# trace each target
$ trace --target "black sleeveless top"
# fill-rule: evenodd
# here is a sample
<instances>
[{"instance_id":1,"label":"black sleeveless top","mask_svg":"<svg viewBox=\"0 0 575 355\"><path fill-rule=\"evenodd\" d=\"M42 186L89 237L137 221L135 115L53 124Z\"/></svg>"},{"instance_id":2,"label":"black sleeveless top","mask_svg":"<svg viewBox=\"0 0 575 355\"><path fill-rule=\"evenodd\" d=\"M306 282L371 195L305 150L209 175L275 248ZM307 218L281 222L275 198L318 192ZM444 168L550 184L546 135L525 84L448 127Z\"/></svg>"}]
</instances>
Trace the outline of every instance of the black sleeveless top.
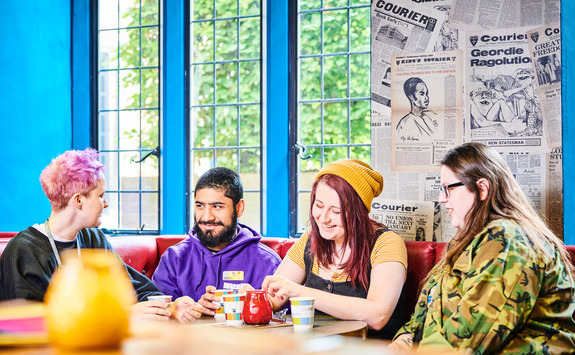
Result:
<instances>
[{"instance_id":1,"label":"black sleeveless top","mask_svg":"<svg viewBox=\"0 0 575 355\"><path fill-rule=\"evenodd\" d=\"M364 298L367 298L367 290L360 285L352 286L350 281L340 282L336 282L324 279L312 272L313 260L310 252L311 238L306 243L304 254L304 258L306 279L304 286L339 295ZM392 339L401 326L407 321L406 313L404 308L405 302L405 289L404 287L395 309L389 320L383 328L378 331L369 328L368 335L370 337L388 339ZM390 230L386 228L377 231L378 238L381 234ZM370 282L371 264L369 264L368 277L368 282ZM317 315L324 313L316 310Z\"/></svg>"}]
</instances>

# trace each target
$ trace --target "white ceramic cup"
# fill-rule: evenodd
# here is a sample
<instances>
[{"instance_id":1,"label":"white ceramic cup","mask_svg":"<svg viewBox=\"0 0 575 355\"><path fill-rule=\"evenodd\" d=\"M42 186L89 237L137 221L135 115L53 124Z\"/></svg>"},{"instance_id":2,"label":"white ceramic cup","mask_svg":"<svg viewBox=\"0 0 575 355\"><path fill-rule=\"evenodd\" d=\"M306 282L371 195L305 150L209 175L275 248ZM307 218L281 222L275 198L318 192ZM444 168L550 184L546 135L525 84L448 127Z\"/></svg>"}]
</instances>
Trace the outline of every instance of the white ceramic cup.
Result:
<instances>
[{"instance_id":1,"label":"white ceramic cup","mask_svg":"<svg viewBox=\"0 0 575 355\"><path fill-rule=\"evenodd\" d=\"M312 330L314 322L314 297L290 297L291 312L294 329L295 332L308 332Z\"/></svg>"}]
</instances>

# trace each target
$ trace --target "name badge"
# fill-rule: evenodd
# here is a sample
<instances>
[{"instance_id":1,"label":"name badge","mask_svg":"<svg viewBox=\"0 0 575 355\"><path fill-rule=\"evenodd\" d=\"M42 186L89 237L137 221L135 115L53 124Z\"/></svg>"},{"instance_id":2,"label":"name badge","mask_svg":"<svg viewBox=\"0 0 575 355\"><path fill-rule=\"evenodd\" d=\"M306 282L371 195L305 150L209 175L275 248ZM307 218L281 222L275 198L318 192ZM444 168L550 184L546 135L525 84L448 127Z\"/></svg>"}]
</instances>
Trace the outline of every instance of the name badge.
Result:
<instances>
[{"instance_id":1,"label":"name badge","mask_svg":"<svg viewBox=\"0 0 575 355\"><path fill-rule=\"evenodd\" d=\"M224 271L223 274L223 280L228 281L243 281L244 279L244 272L242 271Z\"/></svg>"}]
</instances>

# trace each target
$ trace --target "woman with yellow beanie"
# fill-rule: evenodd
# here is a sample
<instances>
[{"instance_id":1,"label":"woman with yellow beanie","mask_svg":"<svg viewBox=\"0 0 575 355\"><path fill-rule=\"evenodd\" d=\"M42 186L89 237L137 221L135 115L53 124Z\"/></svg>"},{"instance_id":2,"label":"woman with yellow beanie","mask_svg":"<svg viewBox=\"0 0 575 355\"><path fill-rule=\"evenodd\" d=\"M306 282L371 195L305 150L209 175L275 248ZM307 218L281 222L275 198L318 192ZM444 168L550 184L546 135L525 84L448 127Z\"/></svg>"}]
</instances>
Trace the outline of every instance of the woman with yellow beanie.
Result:
<instances>
[{"instance_id":1,"label":"woman with yellow beanie","mask_svg":"<svg viewBox=\"0 0 575 355\"><path fill-rule=\"evenodd\" d=\"M366 321L372 334L389 339L402 324L404 316L400 298L407 268L407 252L402 238L378 222L370 219L369 214L373 198L382 192L384 178L367 164L355 159L346 159L325 165L316 176L312 189L309 228L291 248L273 276L268 276L261 287L266 290L276 309L280 308L292 297L304 296L315 297L315 309L338 318Z\"/></svg>"}]
</instances>

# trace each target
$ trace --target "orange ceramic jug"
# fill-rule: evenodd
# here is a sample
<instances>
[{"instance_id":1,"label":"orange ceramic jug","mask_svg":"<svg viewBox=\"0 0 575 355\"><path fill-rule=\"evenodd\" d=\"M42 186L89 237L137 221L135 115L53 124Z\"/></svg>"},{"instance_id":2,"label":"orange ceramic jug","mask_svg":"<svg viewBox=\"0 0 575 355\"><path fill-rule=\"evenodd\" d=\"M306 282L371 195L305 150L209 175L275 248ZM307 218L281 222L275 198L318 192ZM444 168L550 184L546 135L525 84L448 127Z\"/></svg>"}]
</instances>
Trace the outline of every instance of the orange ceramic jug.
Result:
<instances>
[{"instance_id":1,"label":"orange ceramic jug","mask_svg":"<svg viewBox=\"0 0 575 355\"><path fill-rule=\"evenodd\" d=\"M136 301L135 293L132 285L120 260L112 252L101 249L82 249L80 257L75 250L62 253L63 265L54 275L46 294L47 310L46 320L50 342L58 347L72 349L107 348L118 347L123 339L128 336L129 326L130 308Z\"/></svg>"}]
</instances>

